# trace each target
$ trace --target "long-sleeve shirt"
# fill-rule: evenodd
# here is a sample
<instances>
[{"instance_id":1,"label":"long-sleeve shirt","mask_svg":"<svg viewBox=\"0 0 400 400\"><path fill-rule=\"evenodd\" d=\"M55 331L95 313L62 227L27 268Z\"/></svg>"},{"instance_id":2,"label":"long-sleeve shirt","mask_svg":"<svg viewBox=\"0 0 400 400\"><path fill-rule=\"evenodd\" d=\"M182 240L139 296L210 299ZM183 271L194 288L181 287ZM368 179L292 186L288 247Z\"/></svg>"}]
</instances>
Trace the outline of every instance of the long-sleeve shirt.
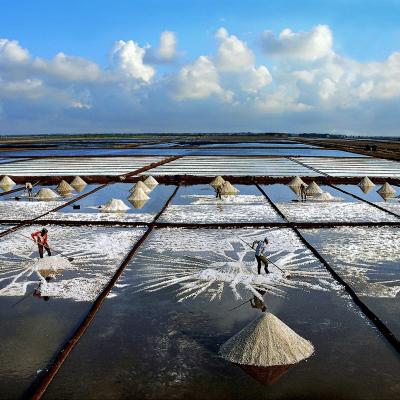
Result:
<instances>
[{"instance_id":1,"label":"long-sleeve shirt","mask_svg":"<svg viewBox=\"0 0 400 400\"><path fill-rule=\"evenodd\" d=\"M253 250L256 245L255 251L255 255L258 256L259 256L264 253L264 251L266 247L264 240L259 240L261 241L254 241L252 245Z\"/></svg>"},{"instance_id":2,"label":"long-sleeve shirt","mask_svg":"<svg viewBox=\"0 0 400 400\"><path fill-rule=\"evenodd\" d=\"M37 242L40 244L44 246L48 245L48 236L47 232L44 236L41 235L41 231L37 231L33 233L32 232L31 236L35 241L35 238L37 238Z\"/></svg>"}]
</instances>

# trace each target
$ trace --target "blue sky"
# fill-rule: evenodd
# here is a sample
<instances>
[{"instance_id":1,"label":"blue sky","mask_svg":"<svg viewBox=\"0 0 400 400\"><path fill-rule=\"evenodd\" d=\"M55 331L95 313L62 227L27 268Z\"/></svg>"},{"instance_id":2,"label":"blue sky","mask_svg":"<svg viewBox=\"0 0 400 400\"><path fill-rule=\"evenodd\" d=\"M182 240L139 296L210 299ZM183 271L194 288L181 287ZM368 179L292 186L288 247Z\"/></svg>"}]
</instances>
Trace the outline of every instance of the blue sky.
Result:
<instances>
[{"instance_id":1,"label":"blue sky","mask_svg":"<svg viewBox=\"0 0 400 400\"><path fill-rule=\"evenodd\" d=\"M338 133L397 134L400 89L396 85L396 77L400 82L400 56L400 1L105 1L38 1L2 1L0 17L0 133L22 133L82 131L190 131L205 130L294 131L332 131Z\"/></svg>"}]
</instances>

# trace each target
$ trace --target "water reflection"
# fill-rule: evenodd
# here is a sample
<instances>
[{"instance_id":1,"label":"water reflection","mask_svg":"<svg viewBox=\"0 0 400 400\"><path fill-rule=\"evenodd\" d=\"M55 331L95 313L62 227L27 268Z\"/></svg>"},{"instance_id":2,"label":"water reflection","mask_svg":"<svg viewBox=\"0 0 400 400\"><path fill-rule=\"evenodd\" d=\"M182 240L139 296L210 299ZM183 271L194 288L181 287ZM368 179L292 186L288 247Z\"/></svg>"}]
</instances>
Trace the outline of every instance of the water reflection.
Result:
<instances>
[{"instance_id":1,"label":"water reflection","mask_svg":"<svg viewBox=\"0 0 400 400\"><path fill-rule=\"evenodd\" d=\"M273 366L267 367L260 367L248 365L242 365L236 364L244 371L253 378L263 385L268 386L272 385L278 381L288 370L294 366L294 364L282 365Z\"/></svg>"}]
</instances>

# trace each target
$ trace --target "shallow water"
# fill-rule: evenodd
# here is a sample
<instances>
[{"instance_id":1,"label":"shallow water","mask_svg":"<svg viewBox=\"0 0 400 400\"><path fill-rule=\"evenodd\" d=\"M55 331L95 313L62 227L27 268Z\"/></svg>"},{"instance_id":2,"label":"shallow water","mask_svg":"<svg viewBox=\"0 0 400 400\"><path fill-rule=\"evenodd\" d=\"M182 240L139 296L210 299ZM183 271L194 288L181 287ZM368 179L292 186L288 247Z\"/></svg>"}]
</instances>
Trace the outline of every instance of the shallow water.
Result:
<instances>
[{"instance_id":1,"label":"shallow water","mask_svg":"<svg viewBox=\"0 0 400 400\"><path fill-rule=\"evenodd\" d=\"M135 287L143 282L143 271L151 272L160 262L153 249L158 247L158 236L166 234L163 243L174 233L163 231L151 236L135 259L131 262L118 285L113 291L114 296L106 301L89 330L72 353L46 393L45 398L155 398L261 399L266 397L276 399L301 398L313 399L326 398L348 399L351 386L351 399L370 399L395 397L399 389L400 360L376 331L366 321L353 306L350 300L335 290L330 291L286 289L284 299L266 294L265 299L269 309L298 333L312 341L316 349L316 355L292 368L272 386L264 386L236 366L219 358L217 354L219 346L257 316L258 312L247 305L231 312L227 311L241 302L235 300L230 290L223 291L220 300L210 302L206 295L178 303L179 284L152 292L137 292ZM184 254L202 258L208 251L198 251L198 246L189 235L187 243L177 247L172 242L167 249L158 249L167 257L184 250ZM214 233L208 231L211 245ZM187 254L187 245L193 250ZM321 273L327 272L320 266Z\"/></svg>"},{"instance_id":2,"label":"shallow water","mask_svg":"<svg viewBox=\"0 0 400 400\"><path fill-rule=\"evenodd\" d=\"M46 367L50 359L70 335L90 307L90 303L108 281L129 249L138 237L143 233L143 229L109 228L81 228L77 230L73 228L48 226L51 248L75 257L68 269L52 270L54 278L48 283L39 287L40 277L48 276L46 270L35 270L33 260L38 257L36 247L19 234L27 235L41 226L33 226L8 235L2 239L0 250L0 316L2 323L0 331L0 386L2 390L1 398L20 398L34 380L37 374ZM41 288L41 293L33 296L34 290ZM46 302L45 294L50 297Z\"/></svg>"},{"instance_id":3,"label":"shallow water","mask_svg":"<svg viewBox=\"0 0 400 400\"><path fill-rule=\"evenodd\" d=\"M306 237L327 260L330 264L352 287L363 300L392 330L399 340L400 338L400 322L398 316L400 312L400 287L399 272L400 250L400 237L398 228L384 228L343 227L327 230L304 230L303 232Z\"/></svg>"}]
</instances>

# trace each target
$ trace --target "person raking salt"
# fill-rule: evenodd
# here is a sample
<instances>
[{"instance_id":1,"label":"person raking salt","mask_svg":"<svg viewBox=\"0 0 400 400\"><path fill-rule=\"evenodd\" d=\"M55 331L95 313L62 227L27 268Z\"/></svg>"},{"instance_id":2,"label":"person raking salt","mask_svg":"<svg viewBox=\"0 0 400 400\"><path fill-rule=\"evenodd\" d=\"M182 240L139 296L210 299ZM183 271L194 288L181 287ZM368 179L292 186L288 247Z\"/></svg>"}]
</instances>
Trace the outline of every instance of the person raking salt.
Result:
<instances>
[{"instance_id":1,"label":"person raking salt","mask_svg":"<svg viewBox=\"0 0 400 400\"><path fill-rule=\"evenodd\" d=\"M264 240L256 241L254 241L251 247L256 250L255 251L255 258L257 262L258 274L261 274L261 267L263 263L264 265L264 270L267 275L269 273L268 268L268 260L266 256L264 254L265 249L269 242L268 241L267 237L266 236Z\"/></svg>"},{"instance_id":2,"label":"person raking salt","mask_svg":"<svg viewBox=\"0 0 400 400\"><path fill-rule=\"evenodd\" d=\"M40 258L43 258L44 249L46 249L48 256L51 256L51 251L50 247L48 243L48 231L45 227L41 230L35 231L35 232L31 234L32 239L37 243Z\"/></svg>"}]
</instances>

